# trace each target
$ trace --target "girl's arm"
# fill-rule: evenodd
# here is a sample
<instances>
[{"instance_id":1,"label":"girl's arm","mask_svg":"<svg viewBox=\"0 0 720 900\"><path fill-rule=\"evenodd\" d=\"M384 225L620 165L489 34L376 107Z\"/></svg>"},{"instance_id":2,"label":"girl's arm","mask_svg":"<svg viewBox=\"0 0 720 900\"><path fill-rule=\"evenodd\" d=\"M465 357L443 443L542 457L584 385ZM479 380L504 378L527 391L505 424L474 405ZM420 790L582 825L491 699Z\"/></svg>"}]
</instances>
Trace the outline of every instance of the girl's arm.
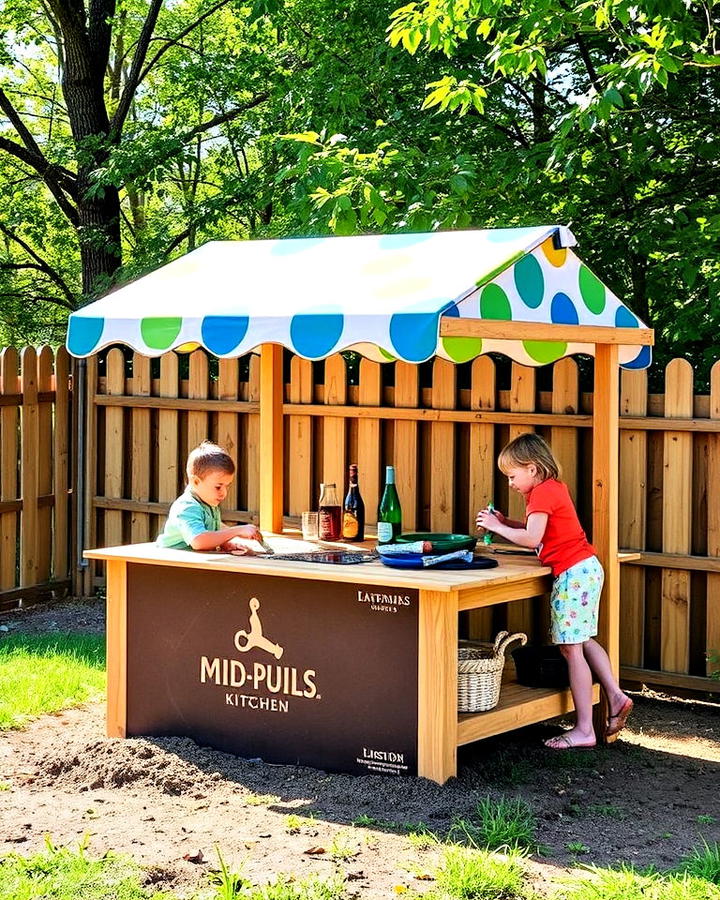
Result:
<instances>
[{"instance_id":1,"label":"girl's arm","mask_svg":"<svg viewBox=\"0 0 720 900\"><path fill-rule=\"evenodd\" d=\"M518 545L534 549L541 543L547 526L548 514L539 512L529 514L526 524L506 521L502 523L496 515L482 510L478 515L478 523L484 528Z\"/></svg>"}]
</instances>

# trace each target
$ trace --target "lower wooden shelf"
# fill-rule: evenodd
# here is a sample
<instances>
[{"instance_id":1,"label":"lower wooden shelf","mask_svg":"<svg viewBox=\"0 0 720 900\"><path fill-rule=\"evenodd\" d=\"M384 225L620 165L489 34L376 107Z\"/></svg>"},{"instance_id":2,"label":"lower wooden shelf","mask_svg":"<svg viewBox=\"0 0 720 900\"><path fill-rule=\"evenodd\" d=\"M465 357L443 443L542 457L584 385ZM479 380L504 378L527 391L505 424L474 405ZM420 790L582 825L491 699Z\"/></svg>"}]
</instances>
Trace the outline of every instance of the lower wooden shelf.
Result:
<instances>
[{"instance_id":1,"label":"lower wooden shelf","mask_svg":"<svg viewBox=\"0 0 720 900\"><path fill-rule=\"evenodd\" d=\"M459 746L573 711L574 707L570 689L536 688L526 687L513 680L503 681L499 704L494 708L485 712L458 715L457 744ZM597 703L599 699L599 685L593 684L593 702Z\"/></svg>"}]
</instances>

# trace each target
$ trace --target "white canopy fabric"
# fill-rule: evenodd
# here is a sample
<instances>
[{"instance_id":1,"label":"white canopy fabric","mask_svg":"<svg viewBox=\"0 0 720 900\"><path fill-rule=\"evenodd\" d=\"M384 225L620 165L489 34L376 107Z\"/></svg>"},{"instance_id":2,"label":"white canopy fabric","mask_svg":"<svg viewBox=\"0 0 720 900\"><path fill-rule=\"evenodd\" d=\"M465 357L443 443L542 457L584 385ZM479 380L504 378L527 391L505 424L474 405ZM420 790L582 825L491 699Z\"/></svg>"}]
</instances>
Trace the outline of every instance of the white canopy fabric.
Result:
<instances>
[{"instance_id":1,"label":"white canopy fabric","mask_svg":"<svg viewBox=\"0 0 720 900\"><path fill-rule=\"evenodd\" d=\"M512 340L512 321L645 328L644 324L582 264L570 248L576 241L567 227L556 226L372 236L210 242L70 315L67 345L73 355L83 357L120 342L147 356L157 356L171 349L191 349L199 344L218 357L238 357L266 343L278 343L306 359L321 359L339 351L353 349L374 360L420 362L437 355L458 363L495 350L525 365L542 365L575 353L594 353L594 345L552 341ZM439 336L441 316L508 321L508 341ZM641 368L650 364L649 346L620 346L619 359L624 367Z\"/></svg>"}]
</instances>

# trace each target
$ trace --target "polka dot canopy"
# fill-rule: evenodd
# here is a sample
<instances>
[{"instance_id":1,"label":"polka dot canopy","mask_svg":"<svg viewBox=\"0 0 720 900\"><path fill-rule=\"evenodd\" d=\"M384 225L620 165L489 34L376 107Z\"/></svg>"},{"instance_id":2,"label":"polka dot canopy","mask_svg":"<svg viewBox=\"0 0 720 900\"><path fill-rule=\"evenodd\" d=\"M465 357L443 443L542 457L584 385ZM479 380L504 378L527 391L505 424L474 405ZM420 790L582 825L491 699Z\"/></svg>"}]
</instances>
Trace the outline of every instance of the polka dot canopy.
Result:
<instances>
[{"instance_id":1,"label":"polka dot canopy","mask_svg":"<svg viewBox=\"0 0 720 900\"><path fill-rule=\"evenodd\" d=\"M561 226L355 237L211 242L71 315L67 343L71 354L85 357L111 344L124 343L149 356L201 346L218 357L241 356L267 342L278 343L307 359L320 359L350 348L378 361L402 360L417 364L436 355L460 364L484 353L500 352L525 365L543 365L573 353L593 353L594 345L556 341L513 338L512 322L638 328L645 326L573 253L574 237ZM481 319L509 323L505 340L471 337L439 337L442 317ZM620 346L621 365L640 369L651 362L648 346Z\"/></svg>"}]
</instances>

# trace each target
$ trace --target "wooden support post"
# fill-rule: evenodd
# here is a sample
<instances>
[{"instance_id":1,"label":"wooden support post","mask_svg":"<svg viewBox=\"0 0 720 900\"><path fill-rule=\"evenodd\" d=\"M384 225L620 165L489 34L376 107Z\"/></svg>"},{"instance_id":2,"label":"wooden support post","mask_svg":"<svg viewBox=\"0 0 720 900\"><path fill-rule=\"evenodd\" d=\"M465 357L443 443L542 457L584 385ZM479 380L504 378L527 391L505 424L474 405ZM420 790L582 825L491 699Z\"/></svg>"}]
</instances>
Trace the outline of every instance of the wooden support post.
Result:
<instances>
[{"instance_id":1,"label":"wooden support post","mask_svg":"<svg viewBox=\"0 0 720 900\"><path fill-rule=\"evenodd\" d=\"M260 528L276 533L281 533L283 526L283 355L283 347L273 344L265 344L261 346L260 373L261 386L260 395Z\"/></svg>"},{"instance_id":2,"label":"wooden support post","mask_svg":"<svg viewBox=\"0 0 720 900\"><path fill-rule=\"evenodd\" d=\"M616 345L596 345L593 414L593 492L592 496L593 522L592 538L605 572L605 582L600 609L599 630L598 638L608 654L616 678L619 672L619 573L618 550L618 474L619 452L619 380L618 349ZM603 739L607 711L604 695L601 695L601 701L596 711L595 725L599 740Z\"/></svg>"},{"instance_id":3,"label":"wooden support post","mask_svg":"<svg viewBox=\"0 0 720 900\"><path fill-rule=\"evenodd\" d=\"M107 693L106 730L109 737L126 737L127 727L127 562L123 559L109 559L107 563L107 664Z\"/></svg>"},{"instance_id":4,"label":"wooden support post","mask_svg":"<svg viewBox=\"0 0 720 900\"><path fill-rule=\"evenodd\" d=\"M454 592L420 591L418 665L418 775L442 784L457 773L457 657L458 635L458 598Z\"/></svg>"}]
</instances>

